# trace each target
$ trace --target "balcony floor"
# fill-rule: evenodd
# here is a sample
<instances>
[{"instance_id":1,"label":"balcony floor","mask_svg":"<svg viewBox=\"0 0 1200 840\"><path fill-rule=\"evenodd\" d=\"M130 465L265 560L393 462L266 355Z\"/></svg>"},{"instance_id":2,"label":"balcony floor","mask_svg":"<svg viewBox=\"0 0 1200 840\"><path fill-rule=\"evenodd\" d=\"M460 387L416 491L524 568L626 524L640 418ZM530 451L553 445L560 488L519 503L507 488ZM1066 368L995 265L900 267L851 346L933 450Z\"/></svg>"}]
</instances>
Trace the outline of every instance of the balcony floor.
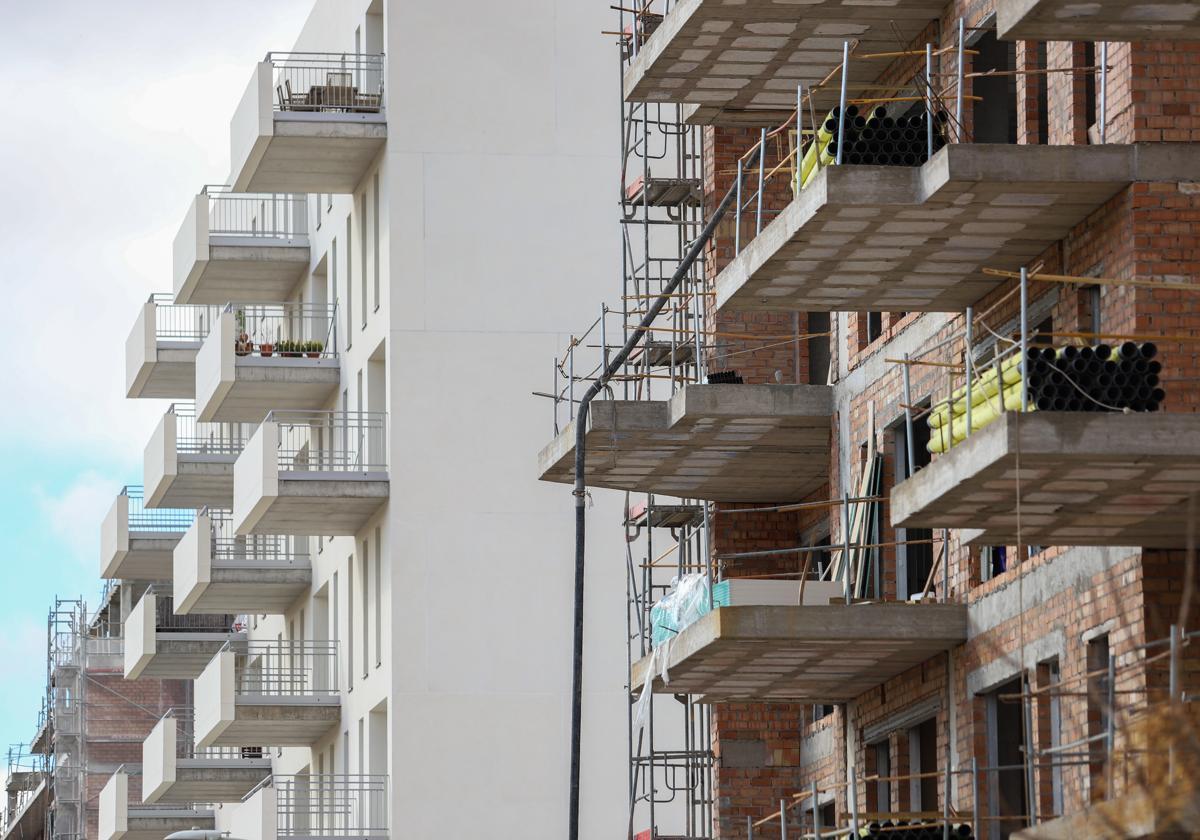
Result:
<instances>
[{"instance_id":1,"label":"balcony floor","mask_svg":"<svg viewBox=\"0 0 1200 840\"><path fill-rule=\"evenodd\" d=\"M1200 425L1193 414L1035 413L1022 415L1012 411L934 461L891 492L891 515L894 526L976 529L971 541L982 544L1142 546L1160 548L1183 548L1187 540L1187 497L1200 489ZM1016 483L1022 486L1019 535Z\"/></svg>"},{"instance_id":2,"label":"balcony floor","mask_svg":"<svg viewBox=\"0 0 1200 840\"><path fill-rule=\"evenodd\" d=\"M337 697L318 702L318 698L312 698L312 702L304 702L305 698L293 697L282 703L270 697L255 698L253 702L239 695L235 701L235 718L209 746L236 746L251 745L268 747L289 746L310 746L340 722L341 715L340 701Z\"/></svg>"},{"instance_id":3,"label":"balcony floor","mask_svg":"<svg viewBox=\"0 0 1200 840\"><path fill-rule=\"evenodd\" d=\"M246 165L233 181L230 191L238 193L322 193L349 194L353 192L387 141L387 128L384 114L311 114L274 112L272 136L260 138L261 154Z\"/></svg>"},{"instance_id":4,"label":"balcony floor","mask_svg":"<svg viewBox=\"0 0 1200 840\"><path fill-rule=\"evenodd\" d=\"M272 410L322 410L335 395L341 381L340 362L335 358L295 358L246 356L235 359L233 381L222 382L214 396L196 409L200 421L259 422Z\"/></svg>"},{"instance_id":5,"label":"balcony floor","mask_svg":"<svg viewBox=\"0 0 1200 840\"><path fill-rule=\"evenodd\" d=\"M736 5L722 0L683 0L669 13L628 68L623 81L626 101L679 102L697 105L693 122L772 124L785 118L795 107L797 83L803 83L806 89L825 78L841 61L844 39L857 40L857 54L893 51L915 39L927 25L941 17L942 5L926 0L893 0L883 3L859 3L852 0L805 0L801 15L794 4L770 0L744 0ZM887 62L851 59L849 77L851 97L859 92L859 85L873 83ZM826 86L826 95L817 97L821 114L838 99L837 84Z\"/></svg>"},{"instance_id":6,"label":"balcony floor","mask_svg":"<svg viewBox=\"0 0 1200 840\"><path fill-rule=\"evenodd\" d=\"M127 679L152 678L157 679L192 680L199 676L221 648L235 636L231 633L209 632L178 632L160 631L155 634L155 653L148 657L143 667L135 675L127 675Z\"/></svg>"},{"instance_id":7,"label":"balcony floor","mask_svg":"<svg viewBox=\"0 0 1200 840\"><path fill-rule=\"evenodd\" d=\"M1155 144L1091 146L1041 146L950 144L922 167L828 166L717 276L717 308L771 311L960 311L997 287L999 280L979 273L983 267L1014 271L1034 259L1131 182L1200 179L1200 150L1185 144Z\"/></svg>"},{"instance_id":8,"label":"balcony floor","mask_svg":"<svg viewBox=\"0 0 1200 840\"><path fill-rule=\"evenodd\" d=\"M187 607L187 614L283 614L310 588L312 576L311 568L307 565L290 568L269 567L259 568L212 568L210 572L211 581L205 584Z\"/></svg>"},{"instance_id":9,"label":"balcony floor","mask_svg":"<svg viewBox=\"0 0 1200 840\"><path fill-rule=\"evenodd\" d=\"M161 804L206 802L211 803L238 802L271 773L271 760L267 757L260 759L176 759L175 780L154 801Z\"/></svg>"},{"instance_id":10,"label":"balcony floor","mask_svg":"<svg viewBox=\"0 0 1200 840\"><path fill-rule=\"evenodd\" d=\"M111 568L106 569L103 577L131 581L169 581L173 574L173 552L181 537L182 532L141 532L135 531L129 533L128 550L111 564Z\"/></svg>"},{"instance_id":11,"label":"balcony floor","mask_svg":"<svg viewBox=\"0 0 1200 840\"><path fill-rule=\"evenodd\" d=\"M816 606L738 606L717 608L683 630L671 643L668 662L669 686L656 674L653 691L701 695L704 701L846 702L936 655L967 641L967 607L959 604L875 603L871 604ZM653 658L648 655L633 665L630 683L634 692L640 692Z\"/></svg>"},{"instance_id":12,"label":"balcony floor","mask_svg":"<svg viewBox=\"0 0 1200 840\"><path fill-rule=\"evenodd\" d=\"M156 359L144 365L135 382L129 385L126 395L130 398L192 399L195 395L195 360L200 346L199 342L161 342L157 344Z\"/></svg>"},{"instance_id":13,"label":"balcony floor","mask_svg":"<svg viewBox=\"0 0 1200 840\"><path fill-rule=\"evenodd\" d=\"M120 840L160 840L170 833L191 829L214 829L216 825L212 811L197 811L186 807L172 808L164 808L130 805L127 812L127 831L120 836Z\"/></svg>"},{"instance_id":14,"label":"balcony floor","mask_svg":"<svg viewBox=\"0 0 1200 840\"><path fill-rule=\"evenodd\" d=\"M233 467L237 455L204 455L180 452L176 457L176 475L165 476L157 487L146 487L146 507L153 508L195 509L205 507L230 508L233 501Z\"/></svg>"},{"instance_id":15,"label":"balcony floor","mask_svg":"<svg viewBox=\"0 0 1200 840\"><path fill-rule=\"evenodd\" d=\"M1190 40L1200 39L1200 5L1193 0L1173 0L1149 2L1142 0L1090 0L1084 3L1077 0L997 0L996 11L999 37L1006 40L1083 41Z\"/></svg>"},{"instance_id":16,"label":"balcony floor","mask_svg":"<svg viewBox=\"0 0 1200 840\"><path fill-rule=\"evenodd\" d=\"M230 237L214 236L210 238L208 262L197 261L199 268L191 273L181 288L176 290L176 302L183 304L225 304L231 301L280 301L288 299L309 266L310 249L306 235L290 240L265 237Z\"/></svg>"},{"instance_id":17,"label":"balcony floor","mask_svg":"<svg viewBox=\"0 0 1200 840\"><path fill-rule=\"evenodd\" d=\"M352 536L358 533L387 500L390 492L387 474L307 473L279 472L278 495L256 513L253 522L240 522L235 526L239 534L276 534L310 536Z\"/></svg>"},{"instance_id":18,"label":"balcony floor","mask_svg":"<svg viewBox=\"0 0 1200 840\"><path fill-rule=\"evenodd\" d=\"M589 486L719 501L781 502L801 499L828 481L832 390L826 386L798 385L687 385L667 401L596 401L591 404L587 434L587 476ZM538 455L541 480L574 483L575 423L570 424Z\"/></svg>"}]
</instances>

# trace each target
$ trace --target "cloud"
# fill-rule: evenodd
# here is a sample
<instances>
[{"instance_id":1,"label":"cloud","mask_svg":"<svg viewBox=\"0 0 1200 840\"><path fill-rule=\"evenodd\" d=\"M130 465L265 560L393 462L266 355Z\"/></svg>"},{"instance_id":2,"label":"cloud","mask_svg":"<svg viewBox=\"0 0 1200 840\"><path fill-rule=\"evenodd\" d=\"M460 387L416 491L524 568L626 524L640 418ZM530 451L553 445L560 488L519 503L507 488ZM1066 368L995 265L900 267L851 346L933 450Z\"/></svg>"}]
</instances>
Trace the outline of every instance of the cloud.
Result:
<instances>
[{"instance_id":1,"label":"cloud","mask_svg":"<svg viewBox=\"0 0 1200 840\"><path fill-rule=\"evenodd\" d=\"M89 573L87 583L93 583L99 563L99 535L101 522L113 503L122 486L120 481L93 471L87 471L75 478L65 489L58 493L49 492L43 487L35 486L34 494L38 511L43 519L47 530L68 554L72 565Z\"/></svg>"}]
</instances>

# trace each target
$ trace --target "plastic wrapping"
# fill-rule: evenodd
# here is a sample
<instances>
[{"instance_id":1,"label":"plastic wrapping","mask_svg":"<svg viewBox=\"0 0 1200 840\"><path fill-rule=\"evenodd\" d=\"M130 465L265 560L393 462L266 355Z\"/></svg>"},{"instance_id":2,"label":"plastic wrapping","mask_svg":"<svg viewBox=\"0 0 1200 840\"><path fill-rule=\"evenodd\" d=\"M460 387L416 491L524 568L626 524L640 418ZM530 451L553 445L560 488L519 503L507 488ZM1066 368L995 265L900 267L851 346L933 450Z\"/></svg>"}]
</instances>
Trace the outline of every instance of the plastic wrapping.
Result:
<instances>
[{"instance_id":1,"label":"plastic wrapping","mask_svg":"<svg viewBox=\"0 0 1200 840\"><path fill-rule=\"evenodd\" d=\"M656 649L710 611L710 602L708 578L706 574L696 573L682 576L673 580L671 590L652 607L650 615L652 632L652 648Z\"/></svg>"}]
</instances>

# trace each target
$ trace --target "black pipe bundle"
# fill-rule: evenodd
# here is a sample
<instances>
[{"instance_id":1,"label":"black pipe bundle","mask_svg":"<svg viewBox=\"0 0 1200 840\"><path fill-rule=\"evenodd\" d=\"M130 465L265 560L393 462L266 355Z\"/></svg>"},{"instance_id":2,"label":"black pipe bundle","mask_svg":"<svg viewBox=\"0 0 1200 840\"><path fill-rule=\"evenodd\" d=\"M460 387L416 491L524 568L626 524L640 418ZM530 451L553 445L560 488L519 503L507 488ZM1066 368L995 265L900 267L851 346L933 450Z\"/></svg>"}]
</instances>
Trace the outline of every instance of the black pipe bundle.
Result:
<instances>
[{"instance_id":1,"label":"black pipe bundle","mask_svg":"<svg viewBox=\"0 0 1200 840\"><path fill-rule=\"evenodd\" d=\"M1154 412L1158 410L1166 395L1160 384L1161 363L1155 359L1157 348L1153 343L1126 342L1120 345L1099 344L1090 347L1032 348L1028 349L1027 387L1030 404L1040 411L1104 411L1125 410Z\"/></svg>"},{"instance_id":2,"label":"black pipe bundle","mask_svg":"<svg viewBox=\"0 0 1200 840\"><path fill-rule=\"evenodd\" d=\"M843 163L854 165L874 165L913 166L925 163L929 157L927 128L928 115L923 111L913 116L889 117L884 107L876 107L864 116L854 104L847 107L843 128ZM840 109L835 106L822 127L831 135L826 149L829 156L836 157L839 146L837 135ZM946 144L945 128L949 118L944 109L934 113L932 150L934 154Z\"/></svg>"},{"instance_id":3,"label":"black pipe bundle","mask_svg":"<svg viewBox=\"0 0 1200 840\"><path fill-rule=\"evenodd\" d=\"M893 840L941 840L943 836L943 828L940 824L935 825L928 821L898 819L894 821L873 822L864 828L860 828L859 835L863 838L889 838ZM956 840L974 840L973 830L970 824L950 825L950 836Z\"/></svg>"}]
</instances>

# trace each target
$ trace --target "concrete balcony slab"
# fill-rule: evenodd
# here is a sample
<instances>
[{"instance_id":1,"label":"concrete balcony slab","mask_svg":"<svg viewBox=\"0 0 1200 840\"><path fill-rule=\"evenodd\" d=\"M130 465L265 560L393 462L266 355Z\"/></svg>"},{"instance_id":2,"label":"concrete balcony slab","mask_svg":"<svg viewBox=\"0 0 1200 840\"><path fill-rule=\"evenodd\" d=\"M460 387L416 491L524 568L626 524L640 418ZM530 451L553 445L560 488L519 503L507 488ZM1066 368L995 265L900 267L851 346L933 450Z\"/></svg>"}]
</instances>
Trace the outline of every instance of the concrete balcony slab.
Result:
<instances>
[{"instance_id":1,"label":"concrete balcony slab","mask_svg":"<svg viewBox=\"0 0 1200 840\"><path fill-rule=\"evenodd\" d=\"M198 423L191 404L172 405L159 423L145 449L144 458L144 484L147 506L175 508L230 507L233 496L233 466L249 431L240 424L224 423Z\"/></svg>"},{"instance_id":2,"label":"concrete balcony slab","mask_svg":"<svg viewBox=\"0 0 1200 840\"><path fill-rule=\"evenodd\" d=\"M170 579L175 548L192 519L192 511L162 509L150 511L144 509L141 488L128 488L117 497L101 525L101 578L128 581L164 581Z\"/></svg>"},{"instance_id":3,"label":"concrete balcony slab","mask_svg":"<svg viewBox=\"0 0 1200 840\"><path fill-rule=\"evenodd\" d=\"M970 437L893 489L890 505L893 526L970 529L972 542L982 544L1139 546L1159 548L1184 548L1187 536L1187 498L1200 489L1200 425L1194 415L1151 413L1140 414L1043 412L1023 414L1012 411Z\"/></svg>"},{"instance_id":4,"label":"concrete balcony slab","mask_svg":"<svg viewBox=\"0 0 1200 840\"><path fill-rule=\"evenodd\" d=\"M765 125L780 122L795 108L797 84L808 88L824 79L841 61L844 40L856 41L858 55L897 50L897 44L908 44L942 14L942 7L928 0L860 4L849 0L805 0L802 14L797 14L796 4L771 0L744 0L735 5L721 0L683 0L674 6L625 70L624 95L627 101L674 102L695 105L692 122ZM877 78L883 66L879 61L851 60L848 81L852 97ZM817 97L821 110L837 101L838 91L835 84L826 95Z\"/></svg>"},{"instance_id":5,"label":"concrete balcony slab","mask_svg":"<svg viewBox=\"0 0 1200 840\"><path fill-rule=\"evenodd\" d=\"M235 536L233 532L231 515L226 511L202 511L180 541L174 553L174 604L178 614L283 614L310 589L312 578L311 562L307 553L307 539L276 535Z\"/></svg>"},{"instance_id":6,"label":"concrete balcony slab","mask_svg":"<svg viewBox=\"0 0 1200 840\"><path fill-rule=\"evenodd\" d=\"M192 724L190 715L179 717L169 714L159 721L143 743L142 782L143 802L156 804L201 802L210 803L239 802L271 773L271 761L261 748L239 748L196 750L192 741Z\"/></svg>"},{"instance_id":7,"label":"concrete balcony slab","mask_svg":"<svg viewBox=\"0 0 1200 840\"><path fill-rule=\"evenodd\" d=\"M338 723L341 717L341 698L336 689L336 658L328 653L330 646L319 643L249 643L246 653L226 648L217 654L195 681L195 741L197 748L252 746L310 746Z\"/></svg>"},{"instance_id":8,"label":"concrete balcony slab","mask_svg":"<svg viewBox=\"0 0 1200 840\"><path fill-rule=\"evenodd\" d=\"M307 232L307 209L304 196L204 192L196 196L173 243L175 301L182 304L224 304L235 300L267 301L286 300L308 270L311 254Z\"/></svg>"},{"instance_id":9,"label":"concrete balcony slab","mask_svg":"<svg viewBox=\"0 0 1200 840\"><path fill-rule=\"evenodd\" d=\"M687 384L667 401L596 401L591 404L586 435L588 486L719 501L781 502L801 499L828 481L832 390L826 385L777 385ZM539 455L540 479L568 484L574 482L575 424L569 424Z\"/></svg>"},{"instance_id":10,"label":"concrete balcony slab","mask_svg":"<svg viewBox=\"0 0 1200 840\"><path fill-rule=\"evenodd\" d=\"M130 398L192 399L195 392L195 358L216 314L213 308L204 306L188 307L170 304L167 296L156 295L143 305L126 342L126 395Z\"/></svg>"},{"instance_id":11,"label":"concrete balcony slab","mask_svg":"<svg viewBox=\"0 0 1200 840\"><path fill-rule=\"evenodd\" d=\"M159 840L171 833L191 829L215 830L215 818L212 810L177 806L139 806L130 804L129 776L122 769L112 775L101 791L99 797L98 840Z\"/></svg>"},{"instance_id":12,"label":"concrete balcony slab","mask_svg":"<svg viewBox=\"0 0 1200 840\"><path fill-rule=\"evenodd\" d=\"M1175 0L1148 2L1144 0L1090 0L1086 3L1075 0L996 0L996 17L998 37L1009 40L1078 41L1194 40L1200 38L1200 5L1192 0Z\"/></svg>"},{"instance_id":13,"label":"concrete balcony slab","mask_svg":"<svg viewBox=\"0 0 1200 840\"><path fill-rule=\"evenodd\" d=\"M833 703L848 701L934 656L967 641L967 607L961 604L872 603L822 606L733 606L716 608L680 632L670 643L667 661L670 685L662 683L660 653L645 657L633 665L630 678L633 691L639 691L651 669L655 671L653 691L699 695L706 702L741 701Z\"/></svg>"},{"instance_id":14,"label":"concrete balcony slab","mask_svg":"<svg viewBox=\"0 0 1200 840\"><path fill-rule=\"evenodd\" d=\"M369 456L362 462L347 461L335 441L342 435L336 428L316 429L291 425L268 418L250 439L235 465L234 526L236 534L276 534L306 536L358 534L387 501L391 490L388 474L383 458ZM353 441L358 432L347 430L351 448L363 445ZM381 427L361 434L383 436ZM311 441L311 449L305 444L295 444L300 440ZM300 460L286 453L296 453Z\"/></svg>"},{"instance_id":15,"label":"concrete balcony slab","mask_svg":"<svg viewBox=\"0 0 1200 840\"><path fill-rule=\"evenodd\" d=\"M171 597L158 594L157 587L151 587L131 610L124 624L124 676L128 681L141 678L172 679L195 679L223 647L230 643L245 642L245 634L231 631L234 615L190 616L175 616Z\"/></svg>"},{"instance_id":16,"label":"concrete balcony slab","mask_svg":"<svg viewBox=\"0 0 1200 840\"><path fill-rule=\"evenodd\" d=\"M954 144L945 147L922 167L833 166L822 169L808 186L716 277L717 307L733 310L793 311L960 311L996 287L996 280L981 273L983 267L1013 271L1030 262L1125 187L1134 182L1200 180L1200 148L1171 143L1093 146L1049 146Z\"/></svg>"},{"instance_id":17,"label":"concrete balcony slab","mask_svg":"<svg viewBox=\"0 0 1200 840\"><path fill-rule=\"evenodd\" d=\"M200 422L260 422L271 410L322 409L335 398L341 381L340 359L327 349L318 357L247 354L239 355L236 348L239 331L233 311L225 311L216 319L212 331L197 354L195 372L196 416ZM290 320L286 314L261 319L274 324Z\"/></svg>"},{"instance_id":18,"label":"concrete balcony slab","mask_svg":"<svg viewBox=\"0 0 1200 840\"><path fill-rule=\"evenodd\" d=\"M285 111L279 108L275 65L268 61L259 63L231 123L231 151L232 171L228 182L234 192L334 194L352 194L384 147L387 137L386 117L378 102L375 111L333 110L309 110L307 105Z\"/></svg>"}]
</instances>

